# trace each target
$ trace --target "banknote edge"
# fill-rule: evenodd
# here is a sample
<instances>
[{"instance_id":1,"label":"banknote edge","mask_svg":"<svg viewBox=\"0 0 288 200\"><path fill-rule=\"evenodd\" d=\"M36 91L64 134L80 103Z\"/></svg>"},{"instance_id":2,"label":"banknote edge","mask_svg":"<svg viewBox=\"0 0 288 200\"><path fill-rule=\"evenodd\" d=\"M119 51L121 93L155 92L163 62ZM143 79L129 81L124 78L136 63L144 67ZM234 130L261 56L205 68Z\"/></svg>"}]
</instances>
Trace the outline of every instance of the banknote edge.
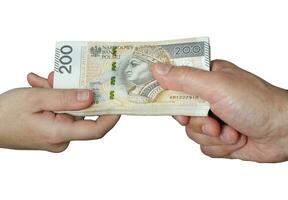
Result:
<instances>
[{"instance_id":1,"label":"banknote edge","mask_svg":"<svg viewBox=\"0 0 288 200\"><path fill-rule=\"evenodd\" d=\"M198 42L203 41L209 43L210 43L210 40L208 36L202 36L200 37L196 37L176 39L163 40L155 41L103 41L94 40L96 41L84 41L78 40L80 41L75 40L69 41L56 41L56 46L60 43L72 42L73 43L83 43L92 42L99 43L99 45L105 44L106 45L115 45L119 44L124 45L132 45L136 43L140 45L145 45L156 44L160 45L169 43L172 44L182 43L191 42Z\"/></svg>"}]
</instances>

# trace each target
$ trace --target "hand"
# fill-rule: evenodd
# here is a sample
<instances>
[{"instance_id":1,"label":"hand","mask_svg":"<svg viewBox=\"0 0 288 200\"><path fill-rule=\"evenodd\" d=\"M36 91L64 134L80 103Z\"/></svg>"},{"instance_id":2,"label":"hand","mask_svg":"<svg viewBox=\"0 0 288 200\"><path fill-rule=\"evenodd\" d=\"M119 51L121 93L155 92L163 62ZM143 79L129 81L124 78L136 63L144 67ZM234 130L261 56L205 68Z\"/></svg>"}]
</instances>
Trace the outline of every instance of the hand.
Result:
<instances>
[{"instance_id":1,"label":"hand","mask_svg":"<svg viewBox=\"0 0 288 200\"><path fill-rule=\"evenodd\" d=\"M187 67L177 67L159 64L153 67L152 72L155 77L163 88L182 91L192 95L196 95L209 102L211 107L212 116L204 117L191 117L179 116L175 117L179 123L186 126L186 131L189 137L200 145L203 153L211 157L216 157L235 158L260 162L275 162L286 161L288 157L288 94L286 90L278 88L268 83L254 75L237 67L237 66L229 62L221 60L216 60L211 63L211 72Z\"/></svg>"},{"instance_id":2,"label":"hand","mask_svg":"<svg viewBox=\"0 0 288 200\"><path fill-rule=\"evenodd\" d=\"M63 111L84 109L90 106L93 101L92 92L89 90L61 90L51 89L52 80L53 74L50 74L49 82L45 79L34 74L28 74L28 81L33 88L24 88L14 89L0 95L0 147L4 148L19 149L34 149L45 150L53 152L60 152L66 149L71 140L88 140L102 138L117 122L120 116L100 116L96 121L90 120L84 120L65 114L57 114L52 111Z\"/></svg>"}]
</instances>

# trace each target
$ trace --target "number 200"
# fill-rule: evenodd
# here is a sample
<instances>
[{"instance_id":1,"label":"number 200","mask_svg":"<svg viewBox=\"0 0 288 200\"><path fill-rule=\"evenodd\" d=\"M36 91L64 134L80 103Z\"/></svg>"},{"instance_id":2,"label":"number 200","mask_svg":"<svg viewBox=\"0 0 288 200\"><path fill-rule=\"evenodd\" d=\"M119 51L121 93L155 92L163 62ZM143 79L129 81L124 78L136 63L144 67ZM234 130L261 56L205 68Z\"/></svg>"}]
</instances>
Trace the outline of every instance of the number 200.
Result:
<instances>
[{"instance_id":1,"label":"number 200","mask_svg":"<svg viewBox=\"0 0 288 200\"><path fill-rule=\"evenodd\" d=\"M72 53L73 49L71 46L67 45L61 47L60 51L63 55L60 57L59 61L61 64L61 68L60 66L59 71L62 75L66 70L67 73L71 74L72 70L72 64L71 66L72 59L70 55L68 54Z\"/></svg>"}]
</instances>

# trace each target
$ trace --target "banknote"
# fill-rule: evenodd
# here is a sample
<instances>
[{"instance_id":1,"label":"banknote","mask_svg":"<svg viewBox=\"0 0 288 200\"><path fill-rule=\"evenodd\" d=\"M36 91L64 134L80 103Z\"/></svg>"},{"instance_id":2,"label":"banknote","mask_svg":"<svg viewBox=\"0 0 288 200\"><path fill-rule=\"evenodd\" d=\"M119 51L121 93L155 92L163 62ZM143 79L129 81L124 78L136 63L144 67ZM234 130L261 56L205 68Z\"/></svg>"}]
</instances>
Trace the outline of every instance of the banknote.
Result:
<instances>
[{"instance_id":1,"label":"banknote","mask_svg":"<svg viewBox=\"0 0 288 200\"><path fill-rule=\"evenodd\" d=\"M67 113L78 116L88 116L114 114L139 115L174 115L203 116L207 115L209 108L208 102L204 101L200 97L191 95L178 91L163 89L159 83L153 77L151 73L151 68L157 63L163 63L178 66L185 66L209 70L210 60L210 50L209 39L205 37L153 42L105 42L83 41L59 41L56 45L54 76L54 88L69 89L89 88L93 91L94 97L94 101L93 105L86 109Z\"/></svg>"}]
</instances>

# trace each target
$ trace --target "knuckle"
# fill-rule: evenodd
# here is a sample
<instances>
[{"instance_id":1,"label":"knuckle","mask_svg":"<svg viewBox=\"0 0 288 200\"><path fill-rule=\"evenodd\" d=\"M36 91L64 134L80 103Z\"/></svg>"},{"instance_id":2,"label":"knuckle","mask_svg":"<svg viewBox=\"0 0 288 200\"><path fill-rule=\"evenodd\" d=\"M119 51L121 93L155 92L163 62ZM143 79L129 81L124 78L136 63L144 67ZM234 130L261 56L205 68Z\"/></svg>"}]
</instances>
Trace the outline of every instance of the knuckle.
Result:
<instances>
[{"instance_id":1,"label":"knuckle","mask_svg":"<svg viewBox=\"0 0 288 200\"><path fill-rule=\"evenodd\" d=\"M101 139L107 134L104 132L102 132L98 134L96 138L97 139Z\"/></svg>"},{"instance_id":2,"label":"knuckle","mask_svg":"<svg viewBox=\"0 0 288 200\"><path fill-rule=\"evenodd\" d=\"M188 137L189 138L195 142L199 144L202 142L200 141L196 134L199 134L192 129L187 129L186 132L186 134Z\"/></svg>"},{"instance_id":3,"label":"knuckle","mask_svg":"<svg viewBox=\"0 0 288 200\"><path fill-rule=\"evenodd\" d=\"M25 98L30 105L37 106L41 105L43 100L40 98L39 97L38 92L37 94L37 90L36 88L32 88L28 91L30 92L23 93L23 98Z\"/></svg>"},{"instance_id":4,"label":"knuckle","mask_svg":"<svg viewBox=\"0 0 288 200\"><path fill-rule=\"evenodd\" d=\"M216 149L211 146L203 146L205 145L201 146L201 149L202 153L209 157L214 158L223 158L229 155L229 153L228 153L224 151L222 151L224 150L220 148L216 148Z\"/></svg>"},{"instance_id":5,"label":"knuckle","mask_svg":"<svg viewBox=\"0 0 288 200\"><path fill-rule=\"evenodd\" d=\"M231 63L225 60L220 59L216 59L212 61L211 64L212 66L213 64L213 68L220 69L224 66L226 66Z\"/></svg>"},{"instance_id":6,"label":"knuckle","mask_svg":"<svg viewBox=\"0 0 288 200\"><path fill-rule=\"evenodd\" d=\"M58 135L56 134L52 134L48 136L47 141L48 144L51 145L57 144L61 142L61 141Z\"/></svg>"},{"instance_id":7,"label":"knuckle","mask_svg":"<svg viewBox=\"0 0 288 200\"><path fill-rule=\"evenodd\" d=\"M222 64L227 62L226 61L221 59L216 59L212 61L213 65L224 65Z\"/></svg>"},{"instance_id":8,"label":"knuckle","mask_svg":"<svg viewBox=\"0 0 288 200\"><path fill-rule=\"evenodd\" d=\"M213 77L213 78L216 84L217 83L221 83L227 79L225 75L221 72L214 72Z\"/></svg>"},{"instance_id":9,"label":"knuckle","mask_svg":"<svg viewBox=\"0 0 288 200\"><path fill-rule=\"evenodd\" d=\"M57 99L58 97L59 104L64 106L68 104L69 104L69 103L71 100L69 93L66 91L61 91L58 96Z\"/></svg>"},{"instance_id":10,"label":"knuckle","mask_svg":"<svg viewBox=\"0 0 288 200\"><path fill-rule=\"evenodd\" d=\"M227 61L223 60L213 60L211 63L210 67L211 71L218 72L223 70L227 64Z\"/></svg>"},{"instance_id":11,"label":"knuckle","mask_svg":"<svg viewBox=\"0 0 288 200\"><path fill-rule=\"evenodd\" d=\"M205 155L212 158L217 158L217 157L214 153L210 151L208 147L201 145L200 148L201 152Z\"/></svg>"},{"instance_id":12,"label":"knuckle","mask_svg":"<svg viewBox=\"0 0 288 200\"><path fill-rule=\"evenodd\" d=\"M59 144L51 145L47 148L47 152L48 151L52 153L60 153L66 150L69 145L69 143L63 143L65 144Z\"/></svg>"},{"instance_id":13,"label":"knuckle","mask_svg":"<svg viewBox=\"0 0 288 200\"><path fill-rule=\"evenodd\" d=\"M62 135L58 133L62 133L60 129L59 131L59 128L55 127L55 128L51 130L53 131L48 131L50 132L45 135L47 135L46 138L46 142L50 145L57 145L63 143L65 141L63 137L60 136Z\"/></svg>"},{"instance_id":14,"label":"knuckle","mask_svg":"<svg viewBox=\"0 0 288 200\"><path fill-rule=\"evenodd\" d=\"M200 149L203 154L208 156L209 154L209 152L208 152L206 147L201 145L200 148Z\"/></svg>"}]
</instances>

